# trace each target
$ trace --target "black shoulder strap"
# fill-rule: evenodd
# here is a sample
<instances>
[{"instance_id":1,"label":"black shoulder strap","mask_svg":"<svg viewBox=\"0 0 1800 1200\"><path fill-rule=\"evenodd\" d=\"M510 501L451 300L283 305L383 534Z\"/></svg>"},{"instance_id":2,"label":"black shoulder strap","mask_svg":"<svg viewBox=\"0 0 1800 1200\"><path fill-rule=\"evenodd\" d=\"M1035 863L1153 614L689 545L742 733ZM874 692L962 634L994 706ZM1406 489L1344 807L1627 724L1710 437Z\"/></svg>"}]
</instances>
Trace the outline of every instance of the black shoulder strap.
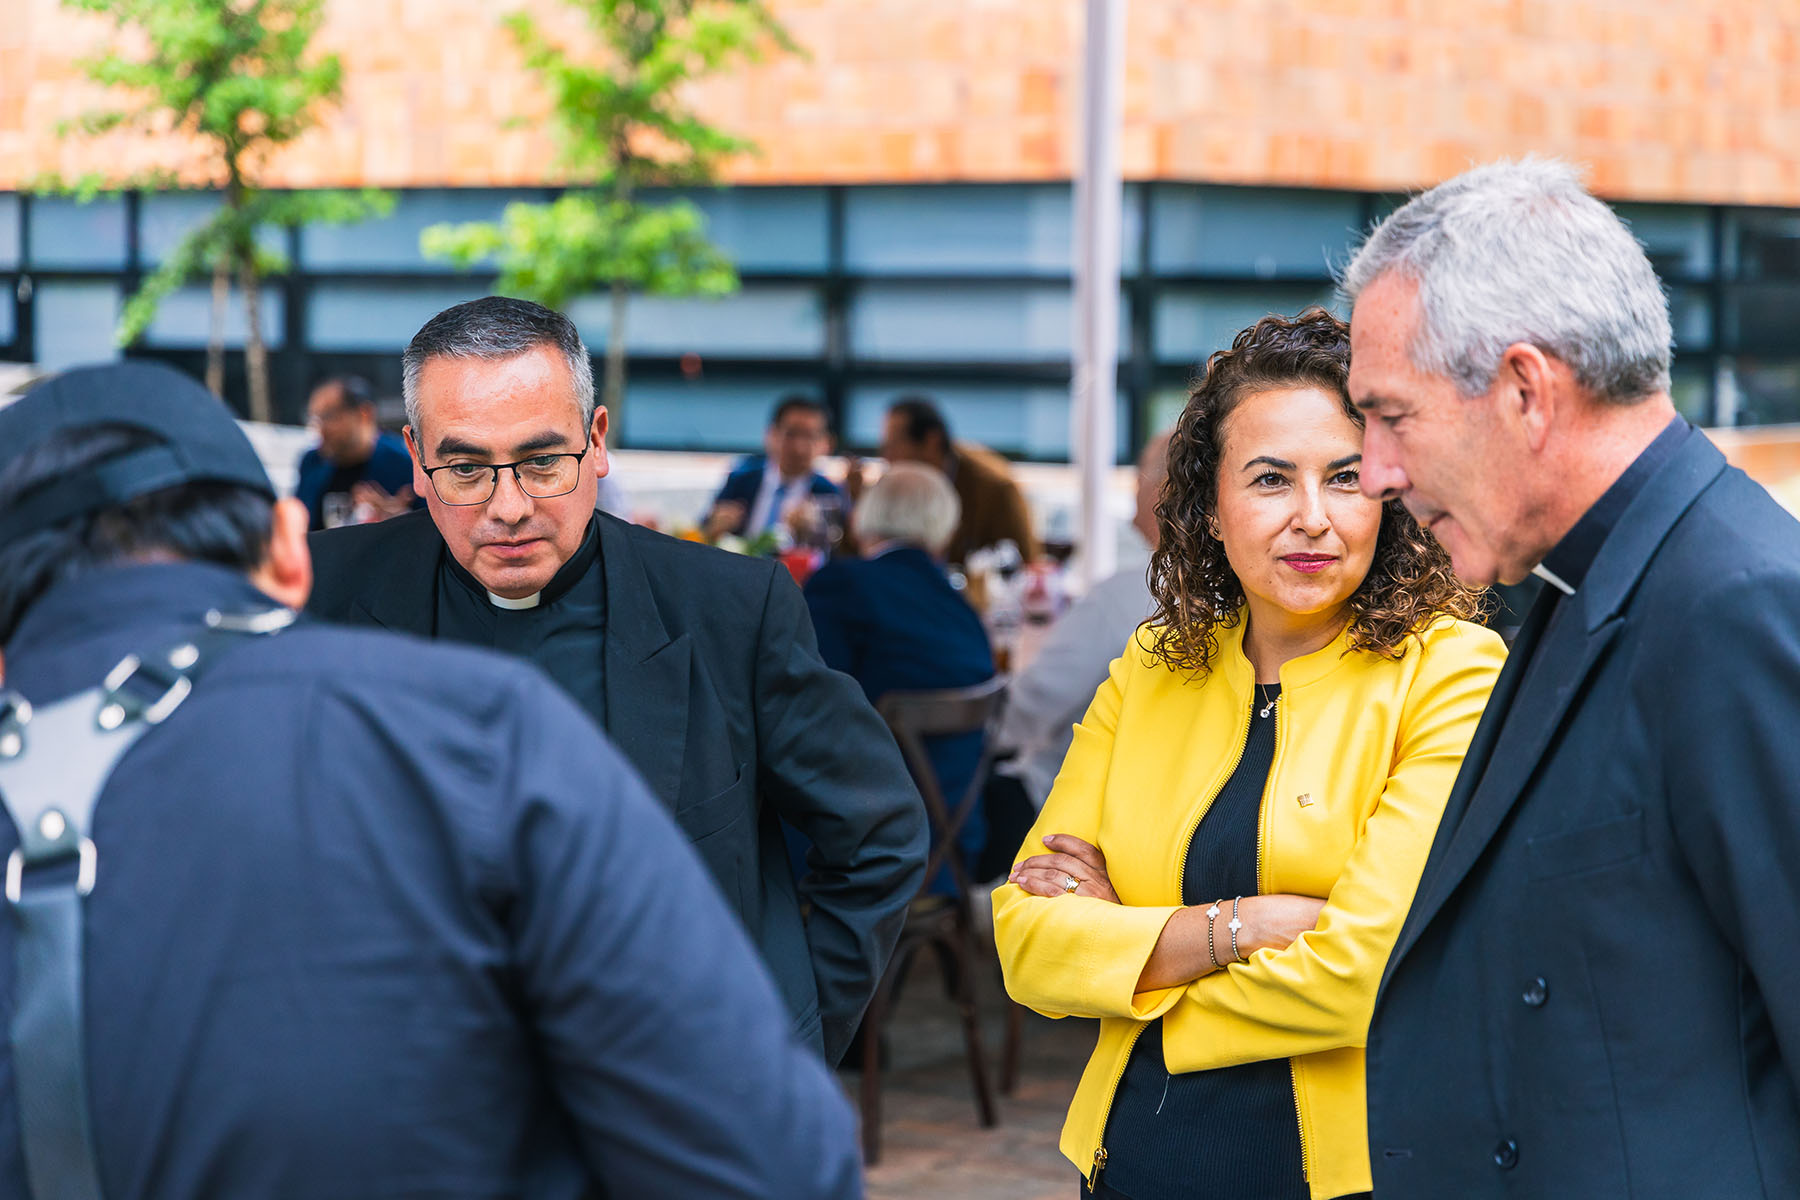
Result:
<instances>
[{"instance_id":1,"label":"black shoulder strap","mask_svg":"<svg viewBox=\"0 0 1800 1200\"><path fill-rule=\"evenodd\" d=\"M0 800L17 828L19 844L6 863L3 894L16 922L15 1003L10 1038L27 1176L33 1200L102 1200L87 1095L82 993L83 899L94 886L99 859L90 835L93 810L117 763L144 733L170 716L190 694L195 680L226 643L248 634L276 632L294 620L291 610L280 609L243 616L208 613L206 633L146 657L127 656L100 686L38 710L16 694L0 691Z\"/></svg>"}]
</instances>

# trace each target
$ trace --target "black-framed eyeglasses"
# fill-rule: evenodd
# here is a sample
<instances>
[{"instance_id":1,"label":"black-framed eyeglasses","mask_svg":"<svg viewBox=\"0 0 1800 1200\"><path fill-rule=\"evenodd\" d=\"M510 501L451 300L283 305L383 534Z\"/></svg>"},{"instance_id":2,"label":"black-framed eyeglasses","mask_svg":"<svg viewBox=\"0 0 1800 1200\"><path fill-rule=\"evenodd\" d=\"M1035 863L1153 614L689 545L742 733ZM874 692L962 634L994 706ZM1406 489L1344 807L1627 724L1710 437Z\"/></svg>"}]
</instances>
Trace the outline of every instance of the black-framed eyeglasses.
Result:
<instances>
[{"instance_id":1,"label":"black-framed eyeglasses","mask_svg":"<svg viewBox=\"0 0 1800 1200\"><path fill-rule=\"evenodd\" d=\"M441 502L453 506L483 505L494 495L501 470L512 470L519 488L527 497L548 500L574 491L580 480L580 464L588 450L577 453L544 453L514 462L496 464L476 463L455 463L431 467L421 466Z\"/></svg>"}]
</instances>

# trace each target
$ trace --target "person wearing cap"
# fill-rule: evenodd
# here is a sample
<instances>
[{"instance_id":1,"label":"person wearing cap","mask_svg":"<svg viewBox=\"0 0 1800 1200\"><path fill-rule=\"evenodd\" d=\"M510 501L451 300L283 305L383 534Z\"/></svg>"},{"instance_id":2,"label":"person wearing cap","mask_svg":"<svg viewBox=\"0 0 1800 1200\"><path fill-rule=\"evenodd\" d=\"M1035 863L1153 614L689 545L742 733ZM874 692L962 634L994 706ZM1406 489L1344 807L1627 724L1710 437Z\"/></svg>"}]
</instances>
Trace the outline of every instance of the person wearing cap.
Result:
<instances>
[{"instance_id":1,"label":"person wearing cap","mask_svg":"<svg viewBox=\"0 0 1800 1200\"><path fill-rule=\"evenodd\" d=\"M165 1198L475 1196L853 1197L861 1194L852 1120L839 1087L792 1029L770 977L693 852L627 763L568 698L529 665L488 652L292 620L312 584L304 506L276 498L251 446L213 396L167 367L131 362L67 372L0 412L0 639L7 664L0 713L0 844L13 920L0 921L0 995L12 1022L0 1045L0 1196ZM107 680L96 728L119 728L133 682L185 673L152 704L131 701L147 726L100 783L75 886L38 852L64 833L61 817L14 823L40 791L79 790L80 761L56 754L55 718ZM45 897L79 894L69 1020L44 1024L38 918ZM47 790L16 773L34 762Z\"/></svg>"},{"instance_id":2,"label":"person wearing cap","mask_svg":"<svg viewBox=\"0 0 1800 1200\"><path fill-rule=\"evenodd\" d=\"M590 354L567 317L527 301L490 296L449 308L424 324L404 353L407 436L429 512L313 535L319 582L308 610L318 617L510 651L538 663L618 745L697 848L775 975L797 1030L835 1064L848 1045L895 945L907 908L923 880L928 838L925 810L891 736L855 682L823 663L802 593L782 565L676 539L595 512L595 491L608 470L606 409L595 404ZM784 823L812 843L804 876L796 881L782 830Z\"/></svg>"}]
</instances>

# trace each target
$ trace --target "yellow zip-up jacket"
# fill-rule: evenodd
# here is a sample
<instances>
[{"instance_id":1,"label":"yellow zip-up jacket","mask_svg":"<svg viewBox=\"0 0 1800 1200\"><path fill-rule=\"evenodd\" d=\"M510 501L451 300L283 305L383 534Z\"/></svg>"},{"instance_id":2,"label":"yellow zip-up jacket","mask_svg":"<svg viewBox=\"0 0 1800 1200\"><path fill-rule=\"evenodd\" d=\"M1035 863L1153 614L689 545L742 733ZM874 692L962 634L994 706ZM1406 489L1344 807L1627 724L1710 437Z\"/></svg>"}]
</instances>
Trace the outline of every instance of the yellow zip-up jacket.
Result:
<instances>
[{"instance_id":1,"label":"yellow zip-up jacket","mask_svg":"<svg viewBox=\"0 0 1800 1200\"><path fill-rule=\"evenodd\" d=\"M1212 671L1196 680L1150 659L1143 630L1112 667L1080 724L1052 791L1017 860L1045 851L1041 839L1051 833L1073 834L1101 848L1119 904L1082 896L1037 897L1009 884L994 893L995 935L1010 995L1044 1015L1100 1018L1099 1036L1062 1130L1061 1150L1089 1178L1106 1157L1102 1141L1111 1101L1135 1040L1148 1022L1160 1018L1167 1069L1188 1072L1284 1057L1291 1063L1305 1171L1314 1200L1370 1190L1363 1052L1378 984L1417 885L1450 789L1506 653L1500 639L1486 628L1445 618L1405 644L1398 660L1348 649L1348 635L1281 667L1275 753L1260 809L1257 868L1261 891L1326 898L1317 926L1282 951L1267 950L1182 986L1137 993L1134 988L1167 920L1182 906L1183 867L1191 834L1242 756L1249 726L1255 674L1242 651L1242 617L1233 629L1220 629Z\"/></svg>"}]
</instances>

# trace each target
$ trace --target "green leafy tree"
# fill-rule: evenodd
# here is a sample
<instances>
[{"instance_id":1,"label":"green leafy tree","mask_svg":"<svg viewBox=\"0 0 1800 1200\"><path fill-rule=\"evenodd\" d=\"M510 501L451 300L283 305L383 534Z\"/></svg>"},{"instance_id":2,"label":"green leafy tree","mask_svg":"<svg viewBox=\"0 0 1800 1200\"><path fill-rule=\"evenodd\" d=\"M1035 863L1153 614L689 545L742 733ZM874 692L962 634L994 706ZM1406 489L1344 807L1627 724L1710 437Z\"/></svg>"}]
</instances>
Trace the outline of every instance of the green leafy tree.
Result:
<instances>
[{"instance_id":1,"label":"green leafy tree","mask_svg":"<svg viewBox=\"0 0 1800 1200\"><path fill-rule=\"evenodd\" d=\"M193 279L211 276L213 300L206 383L216 394L223 392L225 315L232 279L239 281L247 322L246 352L250 416L267 421L272 415L267 351L261 335L261 282L288 267L282 255L259 242L260 230L319 222L351 222L391 210L392 195L374 190L285 192L265 190L257 182L270 154L310 130L341 94L342 67L336 55L308 53L322 19L324 0L63 0L65 6L106 16L136 52L115 49L80 64L89 77L131 96L128 106L87 114L66 128L96 136L127 128L166 138L172 152L193 155L181 171L165 169L121 180L93 177L72 186L79 195L114 189L167 187L175 178L209 174L223 196L219 210L188 234L127 302L117 333L122 345L141 337L164 298Z\"/></svg>"},{"instance_id":2,"label":"green leafy tree","mask_svg":"<svg viewBox=\"0 0 1800 1200\"><path fill-rule=\"evenodd\" d=\"M631 291L668 295L723 295L736 289L739 280L728 258L706 238L703 215L687 201L646 202L645 188L711 184L721 158L753 147L700 118L684 101L685 85L743 62L758 60L769 48L796 48L761 0L566 0L581 12L601 51L587 62L549 38L529 13L516 13L505 20L528 65L548 92L560 152L557 166L576 187L549 204L510 203L498 222L432 226L421 235L422 252L467 266L491 262L499 268L496 290L560 309L579 294L607 288L610 313L602 401L616 412L624 391L626 315Z\"/></svg>"}]
</instances>

